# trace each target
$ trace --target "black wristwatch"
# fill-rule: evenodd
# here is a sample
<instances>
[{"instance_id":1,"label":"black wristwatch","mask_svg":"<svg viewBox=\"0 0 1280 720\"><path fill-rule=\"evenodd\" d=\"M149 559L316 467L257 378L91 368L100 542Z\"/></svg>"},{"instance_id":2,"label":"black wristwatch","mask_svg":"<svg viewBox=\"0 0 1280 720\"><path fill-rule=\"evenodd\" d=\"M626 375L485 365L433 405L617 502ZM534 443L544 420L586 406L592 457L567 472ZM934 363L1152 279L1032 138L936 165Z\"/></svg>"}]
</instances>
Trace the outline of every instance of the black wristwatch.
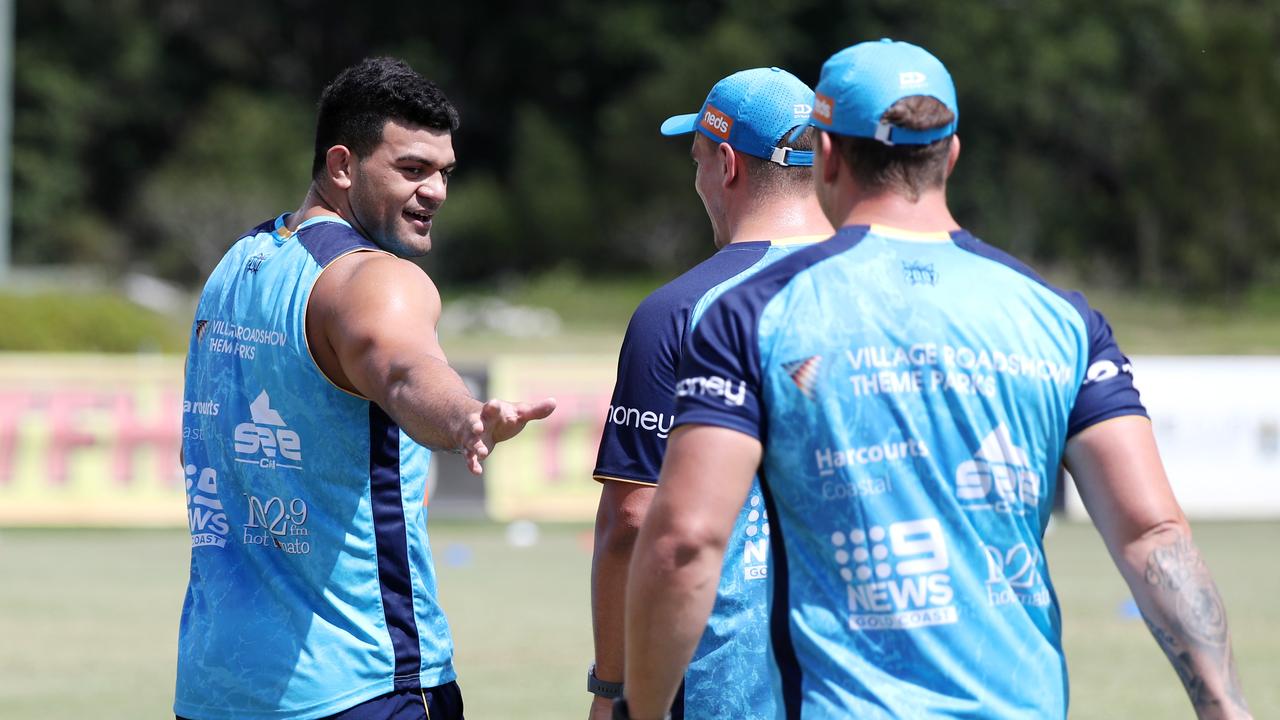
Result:
<instances>
[{"instance_id":1,"label":"black wristwatch","mask_svg":"<svg viewBox=\"0 0 1280 720\"><path fill-rule=\"evenodd\" d=\"M589 669L587 679L587 688L590 693L606 698L613 699L621 697L623 689L623 682L610 682L599 679L595 673L595 666L593 663Z\"/></svg>"}]
</instances>

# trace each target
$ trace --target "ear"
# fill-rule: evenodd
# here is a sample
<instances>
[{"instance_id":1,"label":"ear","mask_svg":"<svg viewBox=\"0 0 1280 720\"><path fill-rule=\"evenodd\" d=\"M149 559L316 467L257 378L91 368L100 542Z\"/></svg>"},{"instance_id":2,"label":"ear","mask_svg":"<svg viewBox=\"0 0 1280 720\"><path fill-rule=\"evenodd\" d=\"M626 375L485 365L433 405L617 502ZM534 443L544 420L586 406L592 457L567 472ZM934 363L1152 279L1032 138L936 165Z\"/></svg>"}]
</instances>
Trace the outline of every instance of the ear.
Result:
<instances>
[{"instance_id":1,"label":"ear","mask_svg":"<svg viewBox=\"0 0 1280 720\"><path fill-rule=\"evenodd\" d=\"M843 162L843 156L836 144L828 133L824 130L819 130L818 137L818 149L822 163L821 181L830 184L836 181L839 170L838 163Z\"/></svg>"},{"instance_id":2,"label":"ear","mask_svg":"<svg viewBox=\"0 0 1280 720\"><path fill-rule=\"evenodd\" d=\"M961 145L958 135L953 135L951 141L950 145L945 177L949 178L957 162L960 153Z\"/></svg>"},{"instance_id":3,"label":"ear","mask_svg":"<svg viewBox=\"0 0 1280 720\"><path fill-rule=\"evenodd\" d=\"M718 160L721 165L722 175L722 186L727 188L733 184L740 175L740 170L738 166L739 160L737 154L731 146L727 143L721 142L717 147L717 156Z\"/></svg>"},{"instance_id":4,"label":"ear","mask_svg":"<svg viewBox=\"0 0 1280 720\"><path fill-rule=\"evenodd\" d=\"M338 188L344 190L349 189L352 183L352 167L355 162L354 154L345 145L333 145L326 153L326 173L331 183Z\"/></svg>"}]
</instances>

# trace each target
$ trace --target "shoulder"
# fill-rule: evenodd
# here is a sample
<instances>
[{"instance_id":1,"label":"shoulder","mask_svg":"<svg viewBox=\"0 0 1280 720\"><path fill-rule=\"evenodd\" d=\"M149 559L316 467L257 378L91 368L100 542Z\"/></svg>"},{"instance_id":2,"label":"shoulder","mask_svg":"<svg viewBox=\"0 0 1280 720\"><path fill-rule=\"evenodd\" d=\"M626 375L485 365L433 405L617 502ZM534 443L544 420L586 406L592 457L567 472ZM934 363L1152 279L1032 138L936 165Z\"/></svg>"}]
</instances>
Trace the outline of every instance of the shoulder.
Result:
<instances>
[{"instance_id":1,"label":"shoulder","mask_svg":"<svg viewBox=\"0 0 1280 720\"><path fill-rule=\"evenodd\" d=\"M963 250L1003 266L1051 292L1070 304L1088 325L1092 324L1094 314L1083 294L1077 291L1062 289L1050 283L1028 264L1009 253L985 242L965 230L953 232L953 240L956 246Z\"/></svg>"},{"instance_id":2,"label":"shoulder","mask_svg":"<svg viewBox=\"0 0 1280 720\"><path fill-rule=\"evenodd\" d=\"M362 235L345 222L319 222L306 226L297 231L296 240L321 267L327 267L336 260L352 253L363 250L382 251L377 245Z\"/></svg>"},{"instance_id":3,"label":"shoulder","mask_svg":"<svg viewBox=\"0 0 1280 720\"><path fill-rule=\"evenodd\" d=\"M348 252L332 261L317 281L313 293L313 301L324 307L340 308L370 319L385 318L405 312L438 314L441 303L438 290L428 275L414 263L379 250Z\"/></svg>"},{"instance_id":4,"label":"shoulder","mask_svg":"<svg viewBox=\"0 0 1280 720\"><path fill-rule=\"evenodd\" d=\"M633 317L648 320L671 317L685 313L705 295L719 285L764 261L770 246L765 242L750 242L726 246L679 276L651 293L638 307Z\"/></svg>"},{"instance_id":5,"label":"shoulder","mask_svg":"<svg viewBox=\"0 0 1280 720\"><path fill-rule=\"evenodd\" d=\"M740 314L744 312L757 313L771 300L794 283L807 272L857 246L868 232L866 226L840 228L829 240L804 246L781 255L761 269L725 292L716 304L722 313Z\"/></svg>"}]
</instances>

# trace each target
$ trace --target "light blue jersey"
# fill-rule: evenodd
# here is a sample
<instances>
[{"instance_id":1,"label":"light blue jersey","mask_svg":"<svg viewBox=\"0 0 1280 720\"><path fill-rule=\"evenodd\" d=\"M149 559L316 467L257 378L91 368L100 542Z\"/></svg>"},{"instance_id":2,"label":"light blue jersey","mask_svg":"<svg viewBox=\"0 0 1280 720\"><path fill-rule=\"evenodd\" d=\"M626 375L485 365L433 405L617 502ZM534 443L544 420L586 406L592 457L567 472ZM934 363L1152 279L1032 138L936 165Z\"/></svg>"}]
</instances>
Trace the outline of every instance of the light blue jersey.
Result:
<instances>
[{"instance_id":1,"label":"light blue jersey","mask_svg":"<svg viewBox=\"0 0 1280 720\"><path fill-rule=\"evenodd\" d=\"M188 353L184 404L183 443L192 549L190 579L181 618L175 713L196 720L320 718L397 689L433 687L453 680L452 643L439 603L426 532L425 484L430 452L412 441L378 405L337 388L321 373L309 351L305 329L307 304L315 281L328 264L350 252L379 250L339 219L315 218L290 233L281 217L255 228L234 245L212 274L201 296Z\"/></svg>"},{"instance_id":2,"label":"light blue jersey","mask_svg":"<svg viewBox=\"0 0 1280 720\"><path fill-rule=\"evenodd\" d=\"M923 235L866 226L844 228L831 240L785 257L725 293L691 334L680 365L676 423L722 426L758 437L764 448L760 479L771 525L771 637L780 718L1062 718L1067 710L1067 675L1060 643L1060 615L1041 546L1066 440L1084 428L1111 417L1145 413L1106 322L1077 295L1051 289L1024 265L963 232Z\"/></svg>"},{"instance_id":3,"label":"light blue jersey","mask_svg":"<svg viewBox=\"0 0 1280 720\"><path fill-rule=\"evenodd\" d=\"M674 417L676 370L685 336L716 298L776 260L824 238L807 236L774 241L733 243L653 293L635 310L620 350L618 377L608 414L594 474L595 479L656 485L666 442ZM708 625L691 662L673 712L674 718L745 718L771 715L774 702L767 666L760 662L768 648L767 579L770 528L758 484L740 513L727 548L716 601Z\"/></svg>"}]
</instances>

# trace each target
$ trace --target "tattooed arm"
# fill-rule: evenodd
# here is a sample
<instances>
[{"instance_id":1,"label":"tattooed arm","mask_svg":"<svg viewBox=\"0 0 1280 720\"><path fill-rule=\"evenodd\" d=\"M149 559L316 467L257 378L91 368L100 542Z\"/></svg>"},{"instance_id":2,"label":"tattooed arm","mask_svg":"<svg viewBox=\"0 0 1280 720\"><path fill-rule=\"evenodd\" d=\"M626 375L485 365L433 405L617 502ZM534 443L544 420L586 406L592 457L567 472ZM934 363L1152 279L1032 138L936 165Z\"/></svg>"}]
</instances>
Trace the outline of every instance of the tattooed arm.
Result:
<instances>
[{"instance_id":1,"label":"tattooed arm","mask_svg":"<svg viewBox=\"0 0 1280 720\"><path fill-rule=\"evenodd\" d=\"M1199 718L1250 718L1234 665L1224 605L1214 582L1191 537L1190 528L1172 493L1157 451L1148 419L1134 416L1111 419L1088 428L1069 440L1065 460L1092 518L1129 587L1152 634L1177 673Z\"/></svg>"}]
</instances>

